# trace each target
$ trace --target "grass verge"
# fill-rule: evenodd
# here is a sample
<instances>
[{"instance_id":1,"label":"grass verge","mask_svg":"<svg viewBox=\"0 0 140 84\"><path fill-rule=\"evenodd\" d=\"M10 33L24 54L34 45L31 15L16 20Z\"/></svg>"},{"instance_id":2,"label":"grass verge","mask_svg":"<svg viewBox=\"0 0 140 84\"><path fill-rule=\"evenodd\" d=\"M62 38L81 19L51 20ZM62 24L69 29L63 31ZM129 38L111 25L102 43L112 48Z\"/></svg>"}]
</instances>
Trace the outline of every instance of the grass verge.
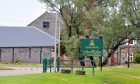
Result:
<instances>
[{"instance_id":1,"label":"grass verge","mask_svg":"<svg viewBox=\"0 0 140 84\"><path fill-rule=\"evenodd\" d=\"M139 72L140 68L140 65L133 65L132 67L128 69L129 68L123 67L125 68L118 68L104 67L102 72L101 73L100 68L96 68L95 70L95 74L96 75L92 76L92 70L90 69L85 69L86 71L86 75L82 76L84 75L75 75L75 72L72 74L53 73L46 73L40 74L28 75L14 76L10 76L0 77L0 84L140 84L140 70Z\"/></svg>"}]
</instances>

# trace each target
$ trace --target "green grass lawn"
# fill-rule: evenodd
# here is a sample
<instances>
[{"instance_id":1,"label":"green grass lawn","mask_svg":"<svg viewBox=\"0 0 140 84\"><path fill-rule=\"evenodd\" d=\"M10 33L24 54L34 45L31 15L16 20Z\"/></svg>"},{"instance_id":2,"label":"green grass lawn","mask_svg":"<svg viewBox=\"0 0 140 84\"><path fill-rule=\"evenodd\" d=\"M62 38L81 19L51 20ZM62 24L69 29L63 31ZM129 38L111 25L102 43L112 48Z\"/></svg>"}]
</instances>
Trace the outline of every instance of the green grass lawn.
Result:
<instances>
[{"instance_id":1,"label":"green grass lawn","mask_svg":"<svg viewBox=\"0 0 140 84\"><path fill-rule=\"evenodd\" d=\"M132 66L128 69L127 67L121 68L113 68L107 67L103 68L103 70L104 71L100 72L100 68L96 68L95 70L95 74L93 77L92 74L91 69L86 69L86 74L85 76L72 74L53 73L36 74L32 75L28 75L14 76L10 76L0 77L0 84L140 84L140 65L132 65L134 66L130 65Z\"/></svg>"},{"instance_id":2,"label":"green grass lawn","mask_svg":"<svg viewBox=\"0 0 140 84\"><path fill-rule=\"evenodd\" d=\"M0 66L16 66L23 67L21 66L26 67L42 67L42 64L31 64L21 63L17 64L19 63L8 63L0 62Z\"/></svg>"}]
</instances>

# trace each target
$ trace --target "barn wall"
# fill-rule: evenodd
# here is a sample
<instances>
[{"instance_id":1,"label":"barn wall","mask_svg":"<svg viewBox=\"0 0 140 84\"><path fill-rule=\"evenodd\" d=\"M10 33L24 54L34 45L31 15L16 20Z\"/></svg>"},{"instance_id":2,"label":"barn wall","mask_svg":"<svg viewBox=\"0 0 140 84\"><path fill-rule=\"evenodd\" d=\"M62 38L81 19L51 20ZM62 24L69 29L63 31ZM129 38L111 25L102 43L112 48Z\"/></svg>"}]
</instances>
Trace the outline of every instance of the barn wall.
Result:
<instances>
[{"instance_id":1,"label":"barn wall","mask_svg":"<svg viewBox=\"0 0 140 84\"><path fill-rule=\"evenodd\" d=\"M4 62L12 62L12 57L13 51L12 53L12 48L2 48L1 51L1 61Z\"/></svg>"},{"instance_id":2,"label":"barn wall","mask_svg":"<svg viewBox=\"0 0 140 84\"><path fill-rule=\"evenodd\" d=\"M51 47L48 47L44 48L30 48L32 49L28 48L14 48L14 57L13 54L13 48L1 48L1 59L0 60L3 62L10 62L15 61L13 62L20 61L22 63L42 63L43 58L50 58L51 56Z\"/></svg>"}]
</instances>

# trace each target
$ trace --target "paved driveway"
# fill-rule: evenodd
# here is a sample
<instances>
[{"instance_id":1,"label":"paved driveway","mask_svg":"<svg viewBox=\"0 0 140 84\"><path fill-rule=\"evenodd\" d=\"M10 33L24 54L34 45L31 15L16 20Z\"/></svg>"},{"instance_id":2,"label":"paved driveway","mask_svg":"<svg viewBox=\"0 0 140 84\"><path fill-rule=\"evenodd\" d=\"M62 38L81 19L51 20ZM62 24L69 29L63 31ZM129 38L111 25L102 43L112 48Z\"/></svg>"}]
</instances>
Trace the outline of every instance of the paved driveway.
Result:
<instances>
[{"instance_id":1,"label":"paved driveway","mask_svg":"<svg viewBox=\"0 0 140 84\"><path fill-rule=\"evenodd\" d=\"M8 76L17 75L30 74L42 73L42 67L7 67L5 68L10 68L14 70L0 70L0 76Z\"/></svg>"}]
</instances>

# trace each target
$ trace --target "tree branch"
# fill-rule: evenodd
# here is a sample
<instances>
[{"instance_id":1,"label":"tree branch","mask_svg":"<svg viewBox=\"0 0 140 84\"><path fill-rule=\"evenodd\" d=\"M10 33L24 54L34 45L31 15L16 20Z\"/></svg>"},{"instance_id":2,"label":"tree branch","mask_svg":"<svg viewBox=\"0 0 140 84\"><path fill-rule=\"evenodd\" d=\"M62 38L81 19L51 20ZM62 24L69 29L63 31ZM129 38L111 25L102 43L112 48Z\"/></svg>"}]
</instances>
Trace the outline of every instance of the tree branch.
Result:
<instances>
[{"instance_id":1,"label":"tree branch","mask_svg":"<svg viewBox=\"0 0 140 84\"><path fill-rule=\"evenodd\" d=\"M137 21L139 21L138 15L137 14L135 9L131 4L131 7L136 17Z\"/></svg>"},{"instance_id":2,"label":"tree branch","mask_svg":"<svg viewBox=\"0 0 140 84\"><path fill-rule=\"evenodd\" d=\"M135 39L133 38L129 39L127 39L129 40L121 43L119 44L122 45L131 41Z\"/></svg>"}]
</instances>

